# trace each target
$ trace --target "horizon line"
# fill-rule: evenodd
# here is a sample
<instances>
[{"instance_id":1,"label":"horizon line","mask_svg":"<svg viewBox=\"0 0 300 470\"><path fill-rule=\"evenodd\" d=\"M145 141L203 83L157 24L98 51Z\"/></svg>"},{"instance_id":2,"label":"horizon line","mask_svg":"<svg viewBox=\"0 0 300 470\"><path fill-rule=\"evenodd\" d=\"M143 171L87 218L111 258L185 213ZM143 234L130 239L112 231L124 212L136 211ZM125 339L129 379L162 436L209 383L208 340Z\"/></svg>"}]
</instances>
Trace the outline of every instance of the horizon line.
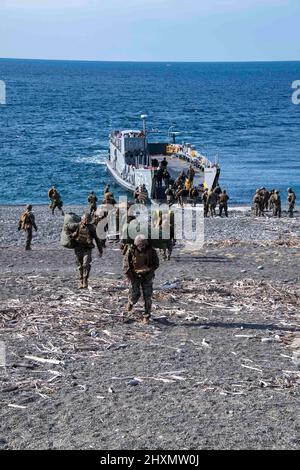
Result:
<instances>
[{"instance_id":1,"label":"horizon line","mask_svg":"<svg viewBox=\"0 0 300 470\"><path fill-rule=\"evenodd\" d=\"M39 58L17 57L0 57L0 60L18 60L33 61L72 62L78 62L101 63L272 63L295 62L300 62L300 59L288 59L274 60L270 59L232 60L167 60L142 60L134 59L130 60L120 59L121 60L115 59L104 60L96 59L59 59Z\"/></svg>"}]
</instances>

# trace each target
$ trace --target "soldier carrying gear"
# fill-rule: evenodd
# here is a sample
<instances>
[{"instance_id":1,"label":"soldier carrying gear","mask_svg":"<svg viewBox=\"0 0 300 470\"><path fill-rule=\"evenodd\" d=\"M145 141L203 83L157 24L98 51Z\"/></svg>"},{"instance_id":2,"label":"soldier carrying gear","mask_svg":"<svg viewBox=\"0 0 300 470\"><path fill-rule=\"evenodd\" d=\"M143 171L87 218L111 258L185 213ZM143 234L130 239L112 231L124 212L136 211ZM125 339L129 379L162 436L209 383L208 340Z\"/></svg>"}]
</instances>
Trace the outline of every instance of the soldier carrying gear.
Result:
<instances>
[{"instance_id":1,"label":"soldier carrying gear","mask_svg":"<svg viewBox=\"0 0 300 470\"><path fill-rule=\"evenodd\" d=\"M67 225L66 230L70 237L74 242L74 248L77 264L80 274L80 289L88 288L88 280L91 268L92 254L92 250L95 246L93 242L94 240L96 242L100 258L102 255L102 241L97 237L96 228L91 222L91 215L87 213L82 216L80 223L74 223Z\"/></svg>"},{"instance_id":2,"label":"soldier carrying gear","mask_svg":"<svg viewBox=\"0 0 300 470\"><path fill-rule=\"evenodd\" d=\"M273 211L273 215L276 217L281 217L281 199L280 194L278 190L275 190L274 194L272 195Z\"/></svg>"},{"instance_id":3,"label":"soldier carrying gear","mask_svg":"<svg viewBox=\"0 0 300 470\"><path fill-rule=\"evenodd\" d=\"M60 195L54 186L50 188L48 192L48 196L50 200L49 208L52 210L52 215L54 215L55 208L58 208L61 212L63 216L64 214L64 213L62 209L63 203L63 202Z\"/></svg>"},{"instance_id":4,"label":"soldier carrying gear","mask_svg":"<svg viewBox=\"0 0 300 470\"><path fill-rule=\"evenodd\" d=\"M88 201L90 208L90 213L93 214L97 209L97 203L98 199L94 192L92 190L88 197Z\"/></svg>"},{"instance_id":5,"label":"soldier carrying gear","mask_svg":"<svg viewBox=\"0 0 300 470\"><path fill-rule=\"evenodd\" d=\"M253 203L255 215L257 218L257 216L259 217L263 215L262 210L262 197L260 191L260 189L257 189L255 194L253 198Z\"/></svg>"},{"instance_id":6,"label":"soldier carrying gear","mask_svg":"<svg viewBox=\"0 0 300 470\"><path fill-rule=\"evenodd\" d=\"M294 209L295 207L296 195L292 188L288 188L288 209L289 217L292 218L293 216Z\"/></svg>"},{"instance_id":7,"label":"soldier carrying gear","mask_svg":"<svg viewBox=\"0 0 300 470\"><path fill-rule=\"evenodd\" d=\"M32 228L34 228L36 232L37 231L37 227L35 223L35 217L33 213L31 212L32 210L32 205L27 205L25 210L21 216L19 221L18 228L19 232L21 229L25 231L27 235L26 242L25 250L31 250L32 232Z\"/></svg>"},{"instance_id":8,"label":"soldier carrying gear","mask_svg":"<svg viewBox=\"0 0 300 470\"><path fill-rule=\"evenodd\" d=\"M128 312L132 311L134 303L135 305L140 297L142 289L144 300L145 310L143 316L143 323L148 324L150 319L152 302L153 288L153 282L155 274L155 270L159 267L159 259L155 249L149 245L144 235L139 235L135 238L134 245L129 246L124 256L123 263L123 270L126 276L131 283L129 290L128 301Z\"/></svg>"},{"instance_id":9,"label":"soldier carrying gear","mask_svg":"<svg viewBox=\"0 0 300 470\"><path fill-rule=\"evenodd\" d=\"M226 218L227 216L228 218L228 203L229 197L226 192L226 190L223 190L219 197L219 216L222 217L223 209L225 213Z\"/></svg>"}]
</instances>

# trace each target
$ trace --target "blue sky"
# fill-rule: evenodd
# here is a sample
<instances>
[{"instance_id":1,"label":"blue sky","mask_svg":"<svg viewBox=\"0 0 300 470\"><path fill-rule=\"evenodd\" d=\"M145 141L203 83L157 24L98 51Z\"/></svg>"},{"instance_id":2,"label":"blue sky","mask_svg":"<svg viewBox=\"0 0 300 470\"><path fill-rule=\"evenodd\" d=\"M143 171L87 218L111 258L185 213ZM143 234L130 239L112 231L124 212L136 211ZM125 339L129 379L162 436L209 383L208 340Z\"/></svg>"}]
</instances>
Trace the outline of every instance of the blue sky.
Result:
<instances>
[{"instance_id":1,"label":"blue sky","mask_svg":"<svg viewBox=\"0 0 300 470\"><path fill-rule=\"evenodd\" d=\"M0 58L29 58L95 60L196 61L298 60L300 60L300 0L0 0Z\"/></svg>"}]
</instances>

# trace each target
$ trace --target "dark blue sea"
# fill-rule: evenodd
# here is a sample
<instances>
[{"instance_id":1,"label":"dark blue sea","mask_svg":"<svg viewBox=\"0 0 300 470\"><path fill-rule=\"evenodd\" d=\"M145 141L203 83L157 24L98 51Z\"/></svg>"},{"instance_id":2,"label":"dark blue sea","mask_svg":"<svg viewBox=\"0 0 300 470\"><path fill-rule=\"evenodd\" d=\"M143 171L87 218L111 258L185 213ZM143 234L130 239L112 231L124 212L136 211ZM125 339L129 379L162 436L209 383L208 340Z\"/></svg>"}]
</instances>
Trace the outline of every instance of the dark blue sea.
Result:
<instances>
[{"instance_id":1,"label":"dark blue sea","mask_svg":"<svg viewBox=\"0 0 300 470\"><path fill-rule=\"evenodd\" d=\"M190 142L211 159L218 155L221 166L221 186L227 189L233 203L248 204L257 186L282 189L284 198L288 186L294 186L300 195L300 107L292 103L292 82L300 78L300 62L264 63L145 63L0 60L0 79L7 83L7 105L0 105L0 204L47 203L47 190L52 185L57 186L65 203L85 204L90 189L101 195L104 185L111 180L106 171L105 162L110 130L141 127L140 114L147 112L149 128L161 131L150 136L152 141L166 140L169 127L175 124L179 142ZM114 190L117 194L123 191L115 186Z\"/></svg>"}]
</instances>

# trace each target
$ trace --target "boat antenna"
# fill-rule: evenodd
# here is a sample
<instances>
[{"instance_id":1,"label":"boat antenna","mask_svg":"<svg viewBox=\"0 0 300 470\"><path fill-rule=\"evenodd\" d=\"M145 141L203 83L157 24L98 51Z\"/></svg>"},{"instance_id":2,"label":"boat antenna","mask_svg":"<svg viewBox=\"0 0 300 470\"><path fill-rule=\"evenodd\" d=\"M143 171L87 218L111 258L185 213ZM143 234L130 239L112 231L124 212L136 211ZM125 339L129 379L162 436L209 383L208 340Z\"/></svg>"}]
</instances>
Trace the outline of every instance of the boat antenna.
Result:
<instances>
[{"instance_id":1,"label":"boat antenna","mask_svg":"<svg viewBox=\"0 0 300 470\"><path fill-rule=\"evenodd\" d=\"M149 158L147 146L147 120L148 116L147 114L143 114L142 113L141 118L143 122L144 140L144 154L145 164L148 165L149 165Z\"/></svg>"}]
</instances>

